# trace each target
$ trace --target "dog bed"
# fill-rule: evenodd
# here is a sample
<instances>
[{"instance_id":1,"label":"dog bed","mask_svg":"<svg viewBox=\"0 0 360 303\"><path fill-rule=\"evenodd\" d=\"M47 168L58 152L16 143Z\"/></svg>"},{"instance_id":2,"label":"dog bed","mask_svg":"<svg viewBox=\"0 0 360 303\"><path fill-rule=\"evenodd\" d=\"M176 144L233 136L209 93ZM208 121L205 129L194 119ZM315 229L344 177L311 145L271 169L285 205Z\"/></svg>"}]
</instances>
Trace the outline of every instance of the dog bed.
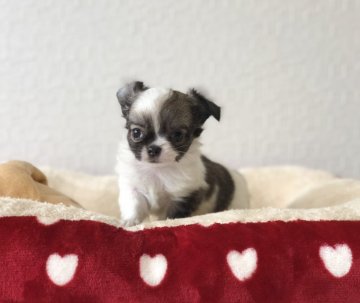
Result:
<instances>
[{"instance_id":1,"label":"dog bed","mask_svg":"<svg viewBox=\"0 0 360 303\"><path fill-rule=\"evenodd\" d=\"M0 302L354 302L358 302L360 295L360 181L339 179L328 173L293 167L274 167L243 170L251 196L250 204L253 209L228 211L183 219L149 222L127 229L120 228L116 203L117 192L116 181L114 176L96 177L74 172L44 169L49 181L49 185L80 203L84 209L20 199L0 198Z\"/></svg>"}]
</instances>

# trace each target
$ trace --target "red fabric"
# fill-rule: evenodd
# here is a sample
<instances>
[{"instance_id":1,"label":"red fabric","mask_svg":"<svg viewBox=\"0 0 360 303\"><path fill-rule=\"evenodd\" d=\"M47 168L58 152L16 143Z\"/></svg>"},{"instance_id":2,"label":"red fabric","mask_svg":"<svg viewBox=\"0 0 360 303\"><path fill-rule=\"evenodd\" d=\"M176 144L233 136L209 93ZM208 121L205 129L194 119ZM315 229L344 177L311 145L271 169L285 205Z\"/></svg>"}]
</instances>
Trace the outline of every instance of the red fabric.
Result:
<instances>
[{"instance_id":1,"label":"red fabric","mask_svg":"<svg viewBox=\"0 0 360 303\"><path fill-rule=\"evenodd\" d=\"M34 217L8 217L0 219L0 302L189 302L360 302L360 222L342 221L305 222L307 221L284 222L215 224L209 227L203 227L199 225L157 228L138 232L130 232L101 223L89 221L60 221L51 225L43 225ZM335 247L340 244L350 247L353 258L349 272L340 278L331 274L320 257L319 250L321 246ZM56 285L49 277L46 267L47 260L53 254L78 256L78 264L72 279L63 286ZM140 276L139 261L143 253L152 256L161 254L167 259L167 268L164 277L158 286L149 286ZM253 248L257 255L257 265L253 274L244 281L240 281L232 272L227 261L227 255L232 249L240 253L249 248Z\"/></svg>"}]
</instances>

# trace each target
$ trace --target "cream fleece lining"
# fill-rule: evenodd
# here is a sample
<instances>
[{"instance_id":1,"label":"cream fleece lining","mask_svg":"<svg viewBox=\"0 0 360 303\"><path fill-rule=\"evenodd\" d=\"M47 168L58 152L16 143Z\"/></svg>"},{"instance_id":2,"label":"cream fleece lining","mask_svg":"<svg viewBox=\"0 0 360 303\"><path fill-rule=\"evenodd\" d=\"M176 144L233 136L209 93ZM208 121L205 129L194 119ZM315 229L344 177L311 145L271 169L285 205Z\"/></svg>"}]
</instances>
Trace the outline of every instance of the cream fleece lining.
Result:
<instances>
[{"instance_id":1,"label":"cream fleece lining","mask_svg":"<svg viewBox=\"0 0 360 303\"><path fill-rule=\"evenodd\" d=\"M302 220L310 221L333 220L339 221L344 220L351 220L353 221L360 220L360 199L357 199L342 205L325 208L311 209L286 209L270 208L239 210L233 210L182 219L147 222L134 227L128 228L128 230L135 231L150 228L168 226L174 226L194 224L200 224L204 226L208 226L217 223L245 222L243 223L254 222L281 221L289 222L287 221ZM77 221L78 220L88 220L106 223L120 228L120 221L112 217L73 207L69 207L64 205L56 205L28 200L23 200L8 198L0 198L0 217L15 216L34 216Z\"/></svg>"}]
</instances>

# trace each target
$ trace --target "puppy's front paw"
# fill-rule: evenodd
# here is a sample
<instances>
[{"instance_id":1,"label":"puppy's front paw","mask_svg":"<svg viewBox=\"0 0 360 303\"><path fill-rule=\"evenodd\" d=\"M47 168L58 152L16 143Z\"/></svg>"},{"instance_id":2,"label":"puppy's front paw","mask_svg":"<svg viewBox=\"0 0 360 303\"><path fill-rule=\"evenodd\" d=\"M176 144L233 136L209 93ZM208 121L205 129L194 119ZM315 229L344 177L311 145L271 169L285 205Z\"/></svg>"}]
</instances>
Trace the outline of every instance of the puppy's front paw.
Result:
<instances>
[{"instance_id":1,"label":"puppy's front paw","mask_svg":"<svg viewBox=\"0 0 360 303\"><path fill-rule=\"evenodd\" d=\"M141 220L137 218L132 218L130 219L121 219L121 225L124 227L129 227L134 226L141 223Z\"/></svg>"}]
</instances>

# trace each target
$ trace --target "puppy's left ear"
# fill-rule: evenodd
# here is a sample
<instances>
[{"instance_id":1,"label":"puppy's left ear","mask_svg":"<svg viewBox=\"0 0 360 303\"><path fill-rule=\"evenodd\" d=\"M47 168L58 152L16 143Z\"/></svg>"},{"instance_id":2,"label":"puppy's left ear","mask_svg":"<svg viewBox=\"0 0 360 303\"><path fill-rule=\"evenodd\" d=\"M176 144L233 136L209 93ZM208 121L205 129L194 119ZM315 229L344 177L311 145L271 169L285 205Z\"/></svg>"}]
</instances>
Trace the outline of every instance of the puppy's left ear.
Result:
<instances>
[{"instance_id":1,"label":"puppy's left ear","mask_svg":"<svg viewBox=\"0 0 360 303\"><path fill-rule=\"evenodd\" d=\"M216 120L220 121L221 113L221 108L213 102L211 101L201 94L194 89L189 89L191 90L187 94L195 101L198 106L199 110L199 115L200 123L202 124L211 116L213 116Z\"/></svg>"},{"instance_id":2,"label":"puppy's left ear","mask_svg":"<svg viewBox=\"0 0 360 303\"><path fill-rule=\"evenodd\" d=\"M149 88L145 86L143 82L139 81L133 81L135 82L128 83L123 87L118 90L116 95L121 107L122 111L124 117L127 118L131 107L133 103L140 94L144 91L148 89Z\"/></svg>"}]
</instances>

